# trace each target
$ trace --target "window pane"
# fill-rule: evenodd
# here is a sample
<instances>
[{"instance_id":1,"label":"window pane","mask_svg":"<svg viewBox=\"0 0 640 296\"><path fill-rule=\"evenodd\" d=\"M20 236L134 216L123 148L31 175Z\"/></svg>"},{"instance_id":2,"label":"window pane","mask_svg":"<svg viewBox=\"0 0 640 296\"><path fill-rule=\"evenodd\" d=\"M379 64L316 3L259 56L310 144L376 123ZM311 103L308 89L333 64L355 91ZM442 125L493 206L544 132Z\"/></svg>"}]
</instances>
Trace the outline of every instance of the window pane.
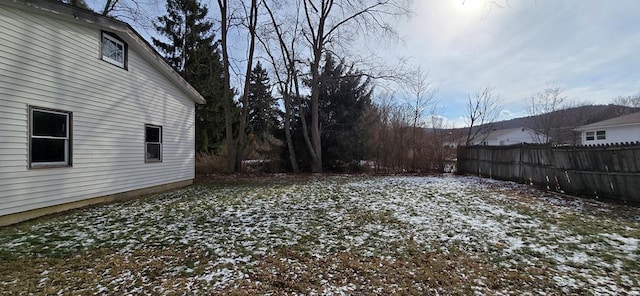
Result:
<instances>
[{"instance_id":1,"label":"window pane","mask_svg":"<svg viewBox=\"0 0 640 296\"><path fill-rule=\"evenodd\" d=\"M161 144L155 144L147 143L146 159L149 160L161 160L160 145Z\"/></svg>"},{"instance_id":2,"label":"window pane","mask_svg":"<svg viewBox=\"0 0 640 296\"><path fill-rule=\"evenodd\" d=\"M36 136L64 137L67 137L67 115L46 112L42 111L34 110L33 113L33 135Z\"/></svg>"},{"instance_id":3,"label":"window pane","mask_svg":"<svg viewBox=\"0 0 640 296\"><path fill-rule=\"evenodd\" d=\"M606 131L598 131L596 132L597 136L597 139L600 140L605 140L606 138Z\"/></svg>"},{"instance_id":4,"label":"window pane","mask_svg":"<svg viewBox=\"0 0 640 296\"><path fill-rule=\"evenodd\" d=\"M114 42L116 41L111 40L106 37L103 37L103 49L102 47L103 56L118 62L123 63L124 61L123 47L121 44Z\"/></svg>"},{"instance_id":5,"label":"window pane","mask_svg":"<svg viewBox=\"0 0 640 296\"><path fill-rule=\"evenodd\" d=\"M31 148L31 158L32 162L65 162L65 145L67 140L63 139L43 139L33 138Z\"/></svg>"},{"instance_id":6,"label":"window pane","mask_svg":"<svg viewBox=\"0 0 640 296\"><path fill-rule=\"evenodd\" d=\"M160 134L161 128L157 127L150 126L146 126L146 138L145 142L151 142L160 143L161 141L161 136Z\"/></svg>"}]
</instances>

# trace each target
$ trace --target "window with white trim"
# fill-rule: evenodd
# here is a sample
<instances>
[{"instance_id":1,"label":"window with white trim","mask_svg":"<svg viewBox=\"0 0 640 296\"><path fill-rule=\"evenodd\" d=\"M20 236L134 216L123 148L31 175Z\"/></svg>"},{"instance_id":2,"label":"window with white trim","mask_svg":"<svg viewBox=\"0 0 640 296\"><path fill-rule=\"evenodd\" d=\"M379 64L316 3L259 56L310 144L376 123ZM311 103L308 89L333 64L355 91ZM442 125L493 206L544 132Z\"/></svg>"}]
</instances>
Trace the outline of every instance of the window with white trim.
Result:
<instances>
[{"instance_id":1,"label":"window with white trim","mask_svg":"<svg viewBox=\"0 0 640 296\"><path fill-rule=\"evenodd\" d=\"M145 124L145 162L162 162L162 127L157 125Z\"/></svg>"},{"instance_id":2,"label":"window with white trim","mask_svg":"<svg viewBox=\"0 0 640 296\"><path fill-rule=\"evenodd\" d=\"M127 44L123 41L115 36L106 32L102 32L101 51L103 60L119 67L126 69L127 61Z\"/></svg>"},{"instance_id":3,"label":"window with white trim","mask_svg":"<svg viewBox=\"0 0 640 296\"><path fill-rule=\"evenodd\" d=\"M71 134L72 112L29 106L30 129L29 150L29 164L31 168L68 166L72 165L71 158L72 153Z\"/></svg>"},{"instance_id":4,"label":"window with white trim","mask_svg":"<svg viewBox=\"0 0 640 296\"><path fill-rule=\"evenodd\" d=\"M606 140L606 131L604 130L600 130L602 131L596 131L596 139L599 140Z\"/></svg>"},{"instance_id":5,"label":"window with white trim","mask_svg":"<svg viewBox=\"0 0 640 296\"><path fill-rule=\"evenodd\" d=\"M586 141L591 141L595 140L595 133L592 131L588 132L585 132L585 137Z\"/></svg>"}]
</instances>

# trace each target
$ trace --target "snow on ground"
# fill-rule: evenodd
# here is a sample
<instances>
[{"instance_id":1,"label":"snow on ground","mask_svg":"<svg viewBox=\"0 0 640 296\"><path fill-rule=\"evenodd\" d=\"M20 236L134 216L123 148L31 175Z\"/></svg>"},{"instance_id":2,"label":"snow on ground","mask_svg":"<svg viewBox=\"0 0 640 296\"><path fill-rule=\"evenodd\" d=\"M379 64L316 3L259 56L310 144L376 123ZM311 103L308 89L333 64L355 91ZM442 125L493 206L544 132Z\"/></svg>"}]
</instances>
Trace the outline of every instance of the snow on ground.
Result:
<instances>
[{"instance_id":1,"label":"snow on ground","mask_svg":"<svg viewBox=\"0 0 640 296\"><path fill-rule=\"evenodd\" d=\"M225 289L242 280L251 280L249 276L262 260L282 249L294 248L305 257L320 260L341 252L392 262L408 247L406 241L414 242L425 252L452 254L459 252L488 259L500 270L528 270L533 267L546 272L529 276L549 281L553 286L537 293L586 291L595 294L640 294L639 274L640 210L579 199L568 199L513 183L474 178L474 177L330 177L301 182L276 181L253 185L199 185L145 199L84 209L18 226L0 229L0 253L21 258L67 257L97 250L115 250L111 257L121 258L123 262L137 261L143 266L166 266L161 279L149 278L146 270L105 270L96 284L88 289L97 293L142 293L137 289L149 288L158 293L171 291L170 278L180 276L187 288L205 284L214 289ZM307 291L307 294L328 295L352 294L357 288L354 284L332 285L333 281L323 280L322 289ZM469 283L475 293L512 294L508 291L494 291L491 284L480 278ZM190 260L179 260L168 254L146 255L169 248L201 254ZM11 276L0 274L0 288L18 284ZM48 270L42 270L36 285L45 286L50 283ZM283 264L300 264L298 259L282 258ZM74 287L63 287L59 293L73 292Z\"/></svg>"}]
</instances>

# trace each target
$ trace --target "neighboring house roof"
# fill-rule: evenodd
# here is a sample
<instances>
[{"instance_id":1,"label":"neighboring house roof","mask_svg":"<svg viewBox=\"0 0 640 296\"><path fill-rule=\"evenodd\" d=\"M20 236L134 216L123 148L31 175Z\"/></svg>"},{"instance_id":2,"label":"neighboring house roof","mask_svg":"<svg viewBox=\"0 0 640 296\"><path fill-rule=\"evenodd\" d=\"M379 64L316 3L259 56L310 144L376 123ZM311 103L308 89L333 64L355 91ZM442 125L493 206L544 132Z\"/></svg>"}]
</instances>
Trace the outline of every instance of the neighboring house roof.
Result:
<instances>
[{"instance_id":1,"label":"neighboring house roof","mask_svg":"<svg viewBox=\"0 0 640 296\"><path fill-rule=\"evenodd\" d=\"M534 131L528 128L520 127L516 128L514 128L497 130L493 130L487 134L486 133L484 134L478 135L474 141L488 141L497 140L511 134L516 133L520 133L525 132L529 135L531 135L535 133Z\"/></svg>"},{"instance_id":2,"label":"neighboring house roof","mask_svg":"<svg viewBox=\"0 0 640 296\"><path fill-rule=\"evenodd\" d=\"M640 125L640 112L636 112L638 113L633 113L613 118L607 120L601 121L586 125L576 128L577 131L583 131L598 128L604 128L617 126Z\"/></svg>"},{"instance_id":3,"label":"neighboring house roof","mask_svg":"<svg viewBox=\"0 0 640 296\"><path fill-rule=\"evenodd\" d=\"M45 0L2 0L2 5L9 5L16 8L34 10L56 18L68 20L87 26L91 26L113 31L129 45L141 53L143 57L187 94L190 99L197 103L202 104L206 102L202 95L191 86L187 81L183 79L145 39L127 23L120 21L69 5L61 3L57 1Z\"/></svg>"},{"instance_id":4,"label":"neighboring house roof","mask_svg":"<svg viewBox=\"0 0 640 296\"><path fill-rule=\"evenodd\" d=\"M512 128L510 129L494 130L490 132L487 138L487 140L492 139L498 139L514 132L522 132L529 131L528 129L524 128Z\"/></svg>"}]
</instances>

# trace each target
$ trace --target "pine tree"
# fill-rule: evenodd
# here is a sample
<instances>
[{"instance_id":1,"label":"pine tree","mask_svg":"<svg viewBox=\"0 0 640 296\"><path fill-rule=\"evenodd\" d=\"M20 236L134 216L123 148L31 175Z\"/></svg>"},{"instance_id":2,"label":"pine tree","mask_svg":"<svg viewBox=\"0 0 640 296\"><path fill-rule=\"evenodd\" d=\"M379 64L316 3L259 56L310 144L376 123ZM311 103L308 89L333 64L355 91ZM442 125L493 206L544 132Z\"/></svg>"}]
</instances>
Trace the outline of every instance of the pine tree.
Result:
<instances>
[{"instance_id":1,"label":"pine tree","mask_svg":"<svg viewBox=\"0 0 640 296\"><path fill-rule=\"evenodd\" d=\"M366 127L361 124L364 114L371 106L371 98L372 90L369 79L363 79L359 72L346 66L344 60L337 63L332 56L327 55L320 77L319 115L322 125L322 131L321 135L322 141L323 167L332 170L342 170L346 169L345 165L352 165L365 158L365 144Z\"/></svg>"},{"instance_id":2,"label":"pine tree","mask_svg":"<svg viewBox=\"0 0 640 296\"><path fill-rule=\"evenodd\" d=\"M159 34L167 38L169 42L164 42L156 38L152 38L153 44L162 52L163 52L168 63L176 69L183 77L189 81L197 70L197 66L210 52L214 37L211 31L213 24L205 20L208 10L206 6L201 6L197 0L167 0L167 14L158 18L158 23L156 23L156 29Z\"/></svg>"},{"instance_id":3,"label":"pine tree","mask_svg":"<svg viewBox=\"0 0 640 296\"><path fill-rule=\"evenodd\" d=\"M212 32L212 23L205 19L208 11L206 6L202 6L197 0L167 0L167 14L158 18L156 25L156 29L160 35L166 37L168 43L156 38L152 38L153 43L164 56L167 62L206 99L208 103L196 106L196 139L198 151L209 151L217 146L224 136L224 119L222 108L222 104L219 99L224 88L224 83L222 79L222 67L218 50L218 44L214 42L214 36Z\"/></svg>"},{"instance_id":4,"label":"pine tree","mask_svg":"<svg viewBox=\"0 0 640 296\"><path fill-rule=\"evenodd\" d=\"M253 134L261 140L263 140L269 135L273 135L276 131L279 125L278 116L278 105L276 99L271 95L270 88L270 80L267 72L262 66L259 61L251 72L250 81L249 96L248 133Z\"/></svg>"}]
</instances>

